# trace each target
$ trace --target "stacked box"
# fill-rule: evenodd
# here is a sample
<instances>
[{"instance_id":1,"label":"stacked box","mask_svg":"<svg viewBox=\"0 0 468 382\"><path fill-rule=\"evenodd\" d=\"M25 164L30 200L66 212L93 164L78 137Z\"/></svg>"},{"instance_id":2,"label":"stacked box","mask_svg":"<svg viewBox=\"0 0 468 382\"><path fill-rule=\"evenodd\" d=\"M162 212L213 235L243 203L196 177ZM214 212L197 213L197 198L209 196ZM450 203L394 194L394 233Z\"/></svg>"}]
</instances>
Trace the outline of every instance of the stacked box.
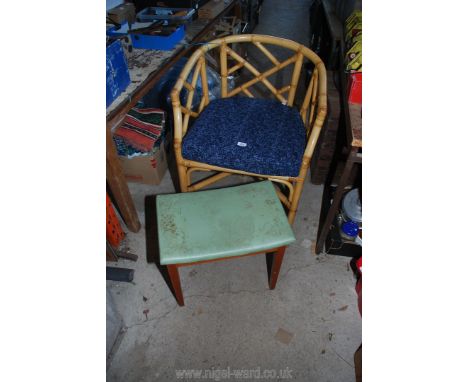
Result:
<instances>
[{"instance_id":1,"label":"stacked box","mask_svg":"<svg viewBox=\"0 0 468 382\"><path fill-rule=\"evenodd\" d=\"M158 185L166 173L167 167L165 130L165 114L163 110L152 108L133 108L129 112L120 126L114 132L114 139L119 157L125 177L128 181L147 184Z\"/></svg>"}]
</instances>

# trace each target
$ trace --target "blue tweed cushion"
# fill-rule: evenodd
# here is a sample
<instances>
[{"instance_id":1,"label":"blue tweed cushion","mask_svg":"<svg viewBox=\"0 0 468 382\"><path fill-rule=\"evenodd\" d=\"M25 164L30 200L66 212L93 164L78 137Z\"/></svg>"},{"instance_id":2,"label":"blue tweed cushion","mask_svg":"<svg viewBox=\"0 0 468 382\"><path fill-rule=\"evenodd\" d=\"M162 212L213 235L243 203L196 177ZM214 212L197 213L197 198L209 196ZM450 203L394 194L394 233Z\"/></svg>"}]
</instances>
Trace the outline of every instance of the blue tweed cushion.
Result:
<instances>
[{"instance_id":1,"label":"blue tweed cushion","mask_svg":"<svg viewBox=\"0 0 468 382\"><path fill-rule=\"evenodd\" d=\"M232 97L212 100L195 121L184 138L182 148L182 156L187 159L227 168L268 175L289 176L298 176L306 142L305 127L296 109L286 106L275 100L258 99L243 97Z\"/></svg>"}]
</instances>

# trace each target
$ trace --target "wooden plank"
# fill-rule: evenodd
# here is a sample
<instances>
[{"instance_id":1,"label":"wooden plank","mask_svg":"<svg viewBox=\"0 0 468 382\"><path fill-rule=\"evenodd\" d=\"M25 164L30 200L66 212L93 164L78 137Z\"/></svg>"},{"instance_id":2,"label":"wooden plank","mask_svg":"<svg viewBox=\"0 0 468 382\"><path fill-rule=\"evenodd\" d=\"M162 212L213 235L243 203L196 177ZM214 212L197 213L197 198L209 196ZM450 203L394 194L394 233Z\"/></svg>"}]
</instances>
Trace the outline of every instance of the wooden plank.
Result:
<instances>
[{"instance_id":1,"label":"wooden plank","mask_svg":"<svg viewBox=\"0 0 468 382\"><path fill-rule=\"evenodd\" d=\"M112 196L114 197L116 205L128 229L133 232L139 232L141 225L125 179L114 143L109 129L106 129L106 175L107 181L112 191Z\"/></svg>"},{"instance_id":2,"label":"wooden plank","mask_svg":"<svg viewBox=\"0 0 468 382\"><path fill-rule=\"evenodd\" d=\"M321 132L319 140L311 161L311 180L313 184L319 185L325 183L331 164L336 147L337 135L339 128L340 115L341 111L340 95L339 91L335 86L334 77L335 72L331 71L327 71L327 93L328 103L326 120Z\"/></svg>"},{"instance_id":3,"label":"wooden plank","mask_svg":"<svg viewBox=\"0 0 468 382\"><path fill-rule=\"evenodd\" d=\"M201 19L212 19L216 17L223 9L224 8L224 4L223 0L211 0L198 9L198 17Z\"/></svg>"}]
</instances>

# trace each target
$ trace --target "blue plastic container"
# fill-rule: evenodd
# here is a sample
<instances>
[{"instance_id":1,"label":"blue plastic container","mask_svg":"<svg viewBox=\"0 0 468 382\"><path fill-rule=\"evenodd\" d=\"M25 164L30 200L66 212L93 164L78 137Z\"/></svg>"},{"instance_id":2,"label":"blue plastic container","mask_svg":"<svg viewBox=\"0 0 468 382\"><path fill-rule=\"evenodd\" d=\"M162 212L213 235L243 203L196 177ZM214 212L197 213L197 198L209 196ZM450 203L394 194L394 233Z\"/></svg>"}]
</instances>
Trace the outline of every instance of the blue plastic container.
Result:
<instances>
[{"instance_id":1,"label":"blue plastic container","mask_svg":"<svg viewBox=\"0 0 468 382\"><path fill-rule=\"evenodd\" d=\"M130 78L127 64L123 49L120 41L116 40L106 47L106 108L127 88L130 83Z\"/></svg>"},{"instance_id":2,"label":"blue plastic container","mask_svg":"<svg viewBox=\"0 0 468 382\"><path fill-rule=\"evenodd\" d=\"M359 230L359 224L353 221L347 221L342 224L341 228L342 236L347 239L349 240L353 240L358 236Z\"/></svg>"},{"instance_id":3,"label":"blue plastic container","mask_svg":"<svg viewBox=\"0 0 468 382\"><path fill-rule=\"evenodd\" d=\"M173 49L177 43L183 39L185 35L185 25L180 25L171 35L167 36L157 36L141 34L131 34L132 42L133 47L139 49L145 49L162 50L167 51Z\"/></svg>"},{"instance_id":4,"label":"blue plastic container","mask_svg":"<svg viewBox=\"0 0 468 382\"><path fill-rule=\"evenodd\" d=\"M115 26L113 26L106 30L106 35L110 37L119 37L126 36L128 33L128 23L126 22L123 24L122 24L120 28L118 28Z\"/></svg>"}]
</instances>

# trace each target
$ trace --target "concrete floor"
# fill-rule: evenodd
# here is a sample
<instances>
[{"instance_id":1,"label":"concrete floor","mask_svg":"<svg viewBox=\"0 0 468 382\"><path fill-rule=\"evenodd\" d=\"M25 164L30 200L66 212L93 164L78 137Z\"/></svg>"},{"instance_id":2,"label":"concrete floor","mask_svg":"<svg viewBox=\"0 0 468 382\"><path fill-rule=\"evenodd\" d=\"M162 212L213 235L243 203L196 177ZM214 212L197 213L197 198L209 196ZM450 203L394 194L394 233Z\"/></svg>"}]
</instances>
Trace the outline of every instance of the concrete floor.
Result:
<instances>
[{"instance_id":1,"label":"concrete floor","mask_svg":"<svg viewBox=\"0 0 468 382\"><path fill-rule=\"evenodd\" d=\"M108 381L171 381L176 379L176 370L187 369L217 370L230 368L230 371L244 369L279 371L288 368L293 379L300 381L313 381L348 382L354 380L353 354L361 342L361 324L354 287L355 281L347 258L313 254L320 208L322 188L306 181L294 227L297 242L288 247L275 291L268 290L265 256L256 256L182 268L180 272L186 307L179 307L151 256L154 233L154 195L175 192L169 171L159 186L129 184L143 227L140 232L127 234L126 244L139 258L137 263L120 259L118 266L136 269L133 283L106 282L108 287L123 318L126 330L114 355L107 374ZM265 0L256 33L270 34L288 38L307 44L309 1L293 1ZM220 182L217 186L248 182L248 177L231 177Z\"/></svg>"}]
</instances>

